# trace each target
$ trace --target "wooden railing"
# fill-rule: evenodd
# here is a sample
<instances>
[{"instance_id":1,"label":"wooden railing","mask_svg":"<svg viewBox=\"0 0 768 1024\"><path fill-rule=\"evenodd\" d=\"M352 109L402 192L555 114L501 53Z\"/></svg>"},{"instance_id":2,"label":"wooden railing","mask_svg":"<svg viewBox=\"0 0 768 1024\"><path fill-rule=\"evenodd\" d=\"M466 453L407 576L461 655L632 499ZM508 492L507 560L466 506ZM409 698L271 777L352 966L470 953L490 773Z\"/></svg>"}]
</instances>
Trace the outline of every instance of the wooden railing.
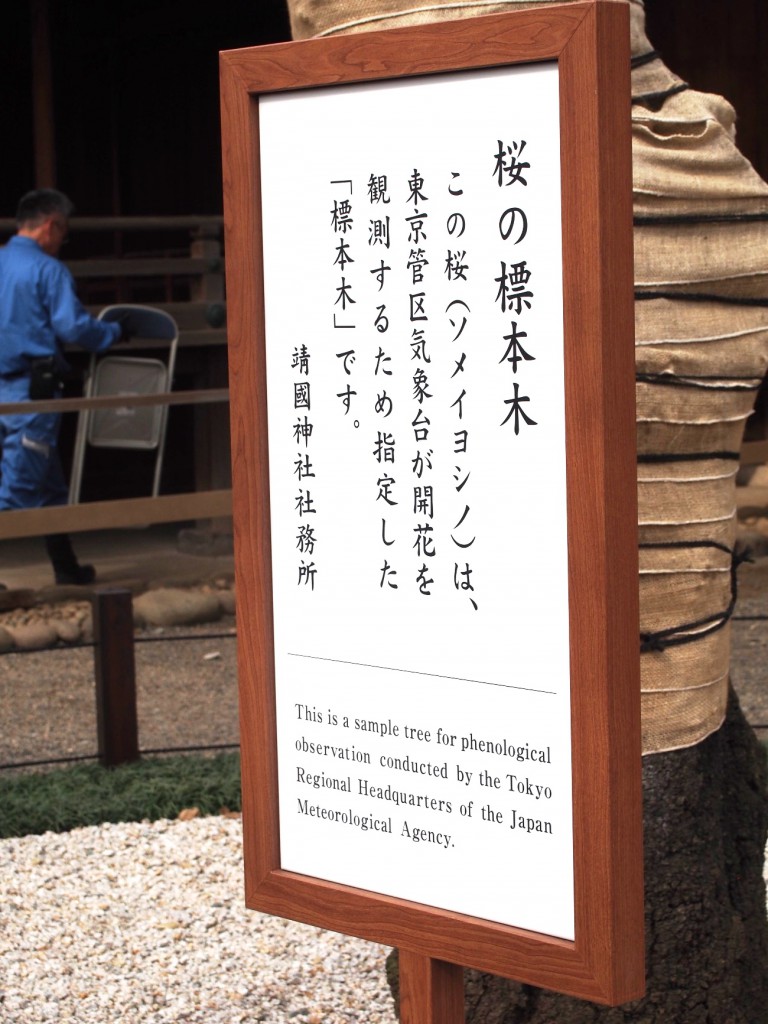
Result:
<instances>
[{"instance_id":1,"label":"wooden railing","mask_svg":"<svg viewBox=\"0 0 768 1024\"><path fill-rule=\"evenodd\" d=\"M768 463L768 439L748 441L743 444L741 450L741 466L756 466Z\"/></svg>"},{"instance_id":2,"label":"wooden railing","mask_svg":"<svg viewBox=\"0 0 768 1024\"><path fill-rule=\"evenodd\" d=\"M63 532L72 533L202 519L217 519L231 516L231 488L224 488L152 497L126 498L108 501L97 501L71 505L0 512L0 539L12 539ZM125 395L0 404L0 415L29 412L31 405L38 412L61 412L95 409L135 407L161 404L172 405L199 405L228 402L228 389L206 389L208 390L164 393L149 395Z\"/></svg>"}]
</instances>

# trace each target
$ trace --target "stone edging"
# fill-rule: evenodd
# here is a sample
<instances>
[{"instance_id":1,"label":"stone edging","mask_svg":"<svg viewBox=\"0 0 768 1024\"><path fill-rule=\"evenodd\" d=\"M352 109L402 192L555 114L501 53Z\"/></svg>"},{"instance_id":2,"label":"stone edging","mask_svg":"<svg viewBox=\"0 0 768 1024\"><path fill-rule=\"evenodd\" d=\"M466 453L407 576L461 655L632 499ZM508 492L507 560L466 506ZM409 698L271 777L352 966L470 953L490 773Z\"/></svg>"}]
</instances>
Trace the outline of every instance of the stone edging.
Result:
<instances>
[{"instance_id":1,"label":"stone edging","mask_svg":"<svg viewBox=\"0 0 768 1024\"><path fill-rule=\"evenodd\" d=\"M52 586L38 590L11 590L0 592L0 654L21 650L40 650L63 644L89 643L94 639L91 606L93 588ZM168 580L151 584L133 583L125 587L133 592L134 619L136 628L189 626L215 622L235 615L235 596L231 577L218 577L211 581Z\"/></svg>"}]
</instances>

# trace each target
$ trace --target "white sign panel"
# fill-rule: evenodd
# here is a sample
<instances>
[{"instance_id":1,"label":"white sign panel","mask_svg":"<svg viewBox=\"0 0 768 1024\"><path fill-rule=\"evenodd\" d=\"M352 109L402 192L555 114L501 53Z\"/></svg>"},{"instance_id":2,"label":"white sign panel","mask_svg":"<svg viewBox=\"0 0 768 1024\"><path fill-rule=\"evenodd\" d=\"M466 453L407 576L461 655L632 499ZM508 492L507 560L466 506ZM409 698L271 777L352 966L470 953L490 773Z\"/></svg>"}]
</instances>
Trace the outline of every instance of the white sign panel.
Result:
<instances>
[{"instance_id":1,"label":"white sign panel","mask_svg":"<svg viewBox=\"0 0 768 1024\"><path fill-rule=\"evenodd\" d=\"M281 862L285 869L560 937L574 936L558 73L555 63L274 95L259 100L264 252Z\"/></svg>"}]
</instances>

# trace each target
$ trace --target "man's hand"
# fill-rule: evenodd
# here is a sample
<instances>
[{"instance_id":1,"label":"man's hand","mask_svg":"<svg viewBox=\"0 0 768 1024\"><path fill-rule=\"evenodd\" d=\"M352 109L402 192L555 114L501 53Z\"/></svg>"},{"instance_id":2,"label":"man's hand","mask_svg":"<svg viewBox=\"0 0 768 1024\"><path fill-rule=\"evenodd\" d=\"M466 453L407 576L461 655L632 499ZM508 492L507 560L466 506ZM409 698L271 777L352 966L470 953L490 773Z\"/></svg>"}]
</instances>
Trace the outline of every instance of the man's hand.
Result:
<instances>
[{"instance_id":1,"label":"man's hand","mask_svg":"<svg viewBox=\"0 0 768 1024\"><path fill-rule=\"evenodd\" d=\"M120 336L117 341L117 343L128 343L135 335L135 331L132 326L130 313L127 312L120 315L115 322L119 324L121 331Z\"/></svg>"}]
</instances>

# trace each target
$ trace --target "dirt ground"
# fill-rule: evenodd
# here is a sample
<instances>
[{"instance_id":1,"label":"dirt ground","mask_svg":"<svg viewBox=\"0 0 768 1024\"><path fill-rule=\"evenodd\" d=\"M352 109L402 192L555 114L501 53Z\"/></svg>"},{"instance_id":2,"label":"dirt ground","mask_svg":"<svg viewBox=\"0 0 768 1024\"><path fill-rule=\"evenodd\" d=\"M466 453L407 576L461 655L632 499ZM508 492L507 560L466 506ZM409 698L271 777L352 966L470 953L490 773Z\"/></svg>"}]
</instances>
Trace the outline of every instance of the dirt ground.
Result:
<instances>
[{"instance_id":1,"label":"dirt ground","mask_svg":"<svg viewBox=\"0 0 768 1024\"><path fill-rule=\"evenodd\" d=\"M140 749L152 750L238 743L236 640L233 616L207 626L169 628L138 631L135 652ZM93 648L58 648L51 651L5 654L0 661L0 767L9 763L83 756L96 753L97 745ZM197 635L199 639L177 639Z\"/></svg>"}]
</instances>

